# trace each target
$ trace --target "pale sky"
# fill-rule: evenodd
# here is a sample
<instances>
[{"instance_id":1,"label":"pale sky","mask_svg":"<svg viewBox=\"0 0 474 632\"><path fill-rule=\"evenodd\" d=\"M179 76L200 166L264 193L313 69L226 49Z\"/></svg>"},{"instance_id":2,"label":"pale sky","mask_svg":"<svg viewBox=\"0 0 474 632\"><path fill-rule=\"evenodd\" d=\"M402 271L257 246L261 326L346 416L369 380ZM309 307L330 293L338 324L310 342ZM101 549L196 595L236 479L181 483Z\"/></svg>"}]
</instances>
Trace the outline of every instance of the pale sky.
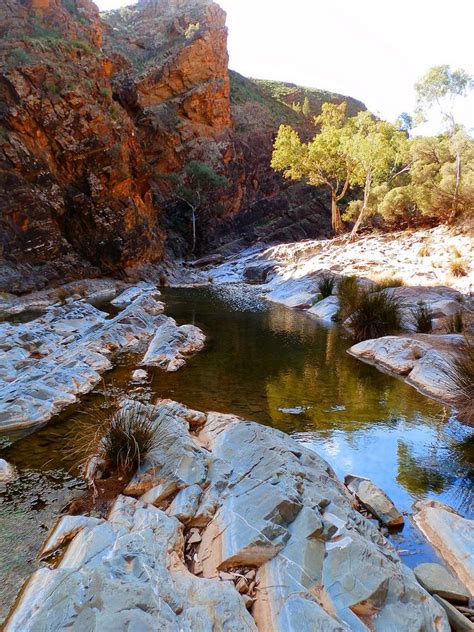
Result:
<instances>
[{"instance_id":1,"label":"pale sky","mask_svg":"<svg viewBox=\"0 0 474 632\"><path fill-rule=\"evenodd\" d=\"M414 107L413 85L431 66L441 64L462 67L474 75L474 2L469 0L365 0L235 0L217 0L228 14L230 67L247 76L291 82L305 86L325 89L355 97L364 102L370 110L393 122L402 111L411 112ZM469 128L474 128L474 93L458 107L457 119ZM101 10L132 4L130 0L97 0ZM420 131L437 131L434 119L431 126Z\"/></svg>"}]
</instances>

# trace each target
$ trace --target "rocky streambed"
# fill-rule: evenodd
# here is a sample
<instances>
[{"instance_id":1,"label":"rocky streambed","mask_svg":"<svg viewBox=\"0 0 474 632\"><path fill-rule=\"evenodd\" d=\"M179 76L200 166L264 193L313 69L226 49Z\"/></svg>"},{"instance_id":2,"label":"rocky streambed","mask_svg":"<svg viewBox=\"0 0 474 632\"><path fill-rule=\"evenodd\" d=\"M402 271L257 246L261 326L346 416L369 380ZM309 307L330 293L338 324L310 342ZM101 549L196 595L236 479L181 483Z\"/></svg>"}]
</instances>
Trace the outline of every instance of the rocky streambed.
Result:
<instances>
[{"instance_id":1,"label":"rocky streambed","mask_svg":"<svg viewBox=\"0 0 474 632\"><path fill-rule=\"evenodd\" d=\"M131 398L165 407L173 441L133 479L108 516L66 517L50 539L42 558L51 565L38 569L9 623L10 629L25 629L25 621L34 621L37 629L50 629L75 609L72 625L96 625L105 630L112 620L149 627L154 617L166 629L196 629L197 621L223 629L295 629L304 616L315 629L398 629L402 601L409 623L429 630L448 629L443 609L427 596L406 566L440 561L441 550L430 547L404 514L411 513L413 503L429 498L448 503L467 517L472 517L472 438L444 407L421 396L403 383L347 356L344 329L320 324L310 315L262 302L251 288L238 286L164 291L142 286L119 300L114 310L102 304L103 322L118 322L133 301L152 301L152 325L143 338L121 353L118 347L105 356L116 366L103 374L104 386L81 399L86 407L109 390L118 400ZM74 403L54 423L2 450L1 456L16 467L16 485L31 470L41 471L53 451L62 455L64 469L71 468L63 444L80 413ZM381 531L375 518L362 508L341 482L348 473L369 478L386 491L403 516L405 527L400 534ZM188 364L178 372L171 371L169 339L160 364L142 368L143 357L156 346L168 327L156 334L170 316L175 320L173 341L179 340ZM35 513L7 515L14 498L4 494L2 508L4 524L10 530ZM190 359L189 334L202 330L208 339L203 351ZM40 531L31 541L30 555L36 555L43 536ZM243 419L251 419L293 434L289 436ZM162 397L182 400L188 407L159 401ZM49 555L70 542L65 554L51 559ZM354 559L369 564L354 575ZM28 573L27 559L16 583ZM8 553L4 529L2 558ZM239 413L243 420L222 413ZM53 526L51 513L46 526ZM216 414L195 411L218 410ZM94 576L92 585L84 578Z\"/></svg>"}]
</instances>

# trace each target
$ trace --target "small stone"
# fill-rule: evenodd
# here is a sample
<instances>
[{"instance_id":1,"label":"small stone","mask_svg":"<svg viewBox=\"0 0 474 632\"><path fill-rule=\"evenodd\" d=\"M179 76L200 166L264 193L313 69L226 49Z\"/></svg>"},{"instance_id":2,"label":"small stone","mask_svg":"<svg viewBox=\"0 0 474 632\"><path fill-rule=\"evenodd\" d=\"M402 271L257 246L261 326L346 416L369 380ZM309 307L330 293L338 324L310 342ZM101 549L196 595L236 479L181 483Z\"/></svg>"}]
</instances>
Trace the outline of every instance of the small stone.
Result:
<instances>
[{"instance_id":1,"label":"small stone","mask_svg":"<svg viewBox=\"0 0 474 632\"><path fill-rule=\"evenodd\" d=\"M136 369L132 374L132 380L135 382L143 383L144 382L148 379L148 375L147 371L140 369Z\"/></svg>"},{"instance_id":2,"label":"small stone","mask_svg":"<svg viewBox=\"0 0 474 632\"><path fill-rule=\"evenodd\" d=\"M194 533L192 533L188 540L188 544L196 544L201 542L202 540L202 538L198 531Z\"/></svg>"},{"instance_id":3,"label":"small stone","mask_svg":"<svg viewBox=\"0 0 474 632\"><path fill-rule=\"evenodd\" d=\"M433 563L425 563L417 566L414 570L415 575L420 584L431 594L436 594L445 599L462 603L468 603L470 595L466 588L455 578L449 573L447 569L439 564Z\"/></svg>"},{"instance_id":4,"label":"small stone","mask_svg":"<svg viewBox=\"0 0 474 632\"><path fill-rule=\"evenodd\" d=\"M249 589L249 587L245 578L241 577L238 581L236 585L237 590L240 594L244 594L248 593Z\"/></svg>"},{"instance_id":5,"label":"small stone","mask_svg":"<svg viewBox=\"0 0 474 632\"><path fill-rule=\"evenodd\" d=\"M244 601L246 608L249 609L251 608L255 601L255 599L246 594L242 594L244 595L241 595Z\"/></svg>"},{"instance_id":6,"label":"small stone","mask_svg":"<svg viewBox=\"0 0 474 632\"><path fill-rule=\"evenodd\" d=\"M245 574L245 578L251 581L255 579L256 575L256 571L253 569L252 569Z\"/></svg>"},{"instance_id":7,"label":"small stone","mask_svg":"<svg viewBox=\"0 0 474 632\"><path fill-rule=\"evenodd\" d=\"M234 575L226 572L221 571L219 574L221 580L226 581L234 581L235 578Z\"/></svg>"},{"instance_id":8,"label":"small stone","mask_svg":"<svg viewBox=\"0 0 474 632\"><path fill-rule=\"evenodd\" d=\"M404 520L402 515L396 508L394 504L381 488L377 486L367 478L351 475L347 475L344 479L344 483L351 492L355 494L360 503L382 522L385 526L392 527L404 525Z\"/></svg>"}]
</instances>

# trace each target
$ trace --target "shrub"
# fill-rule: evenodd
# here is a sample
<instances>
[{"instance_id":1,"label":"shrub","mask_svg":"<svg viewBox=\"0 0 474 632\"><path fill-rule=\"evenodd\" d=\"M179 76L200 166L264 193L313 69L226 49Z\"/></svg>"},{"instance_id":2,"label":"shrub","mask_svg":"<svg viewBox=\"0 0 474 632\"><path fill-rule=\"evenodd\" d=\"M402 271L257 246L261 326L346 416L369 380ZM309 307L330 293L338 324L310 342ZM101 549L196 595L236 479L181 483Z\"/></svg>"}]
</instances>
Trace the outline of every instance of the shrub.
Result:
<instances>
[{"instance_id":1,"label":"shrub","mask_svg":"<svg viewBox=\"0 0 474 632\"><path fill-rule=\"evenodd\" d=\"M464 329L464 322L462 310L458 310L455 314L451 315L447 320L446 324L448 333L462 333Z\"/></svg>"},{"instance_id":2,"label":"shrub","mask_svg":"<svg viewBox=\"0 0 474 632\"><path fill-rule=\"evenodd\" d=\"M379 290L405 286L403 279L395 277L384 277L377 280L376 283Z\"/></svg>"},{"instance_id":3,"label":"shrub","mask_svg":"<svg viewBox=\"0 0 474 632\"><path fill-rule=\"evenodd\" d=\"M73 40L73 45L77 48L81 49L82 50L88 54L92 54L94 51L93 47L87 42L83 40L75 40L74 42Z\"/></svg>"},{"instance_id":4,"label":"shrub","mask_svg":"<svg viewBox=\"0 0 474 632\"><path fill-rule=\"evenodd\" d=\"M430 333L433 329L432 325L433 313L423 302L419 302L417 308L413 310L413 314L414 324L418 333Z\"/></svg>"},{"instance_id":5,"label":"shrub","mask_svg":"<svg viewBox=\"0 0 474 632\"><path fill-rule=\"evenodd\" d=\"M46 85L47 88L49 92L53 95L58 95L60 90L59 91L59 87L53 82L48 82Z\"/></svg>"},{"instance_id":6,"label":"shrub","mask_svg":"<svg viewBox=\"0 0 474 632\"><path fill-rule=\"evenodd\" d=\"M400 302L394 297L389 296L383 292L371 292L364 290L359 290L356 306L350 317L350 326L357 341L389 335L397 332L401 327Z\"/></svg>"},{"instance_id":7,"label":"shrub","mask_svg":"<svg viewBox=\"0 0 474 632\"><path fill-rule=\"evenodd\" d=\"M11 52L9 56L10 63L10 67L15 67L31 63L32 59L28 52L23 49L19 48L14 48Z\"/></svg>"},{"instance_id":8,"label":"shrub","mask_svg":"<svg viewBox=\"0 0 474 632\"><path fill-rule=\"evenodd\" d=\"M105 97L109 97L110 96L110 92L108 88L102 88L100 91L101 95Z\"/></svg>"},{"instance_id":9,"label":"shrub","mask_svg":"<svg viewBox=\"0 0 474 632\"><path fill-rule=\"evenodd\" d=\"M467 275L467 273L465 265L463 261L461 260L458 260L450 262L449 266L451 273L454 277L463 277Z\"/></svg>"},{"instance_id":10,"label":"shrub","mask_svg":"<svg viewBox=\"0 0 474 632\"><path fill-rule=\"evenodd\" d=\"M458 409L460 419L470 425L474 425L474 345L467 343L465 352L462 356L453 358L449 363L448 386Z\"/></svg>"},{"instance_id":11,"label":"shrub","mask_svg":"<svg viewBox=\"0 0 474 632\"><path fill-rule=\"evenodd\" d=\"M357 305L360 292L356 276L349 276L347 277L342 277L339 282L337 290L337 295L340 305L337 317L339 319L345 320L353 311Z\"/></svg>"},{"instance_id":12,"label":"shrub","mask_svg":"<svg viewBox=\"0 0 474 632\"><path fill-rule=\"evenodd\" d=\"M332 295L334 289L335 283L335 278L331 276L325 275L320 278L317 283L317 286L320 294L323 299L328 297Z\"/></svg>"},{"instance_id":13,"label":"shrub","mask_svg":"<svg viewBox=\"0 0 474 632\"><path fill-rule=\"evenodd\" d=\"M199 31L200 29L200 23L198 22L196 23L190 23L187 28L185 32L185 38L187 39L191 39L195 33Z\"/></svg>"}]
</instances>

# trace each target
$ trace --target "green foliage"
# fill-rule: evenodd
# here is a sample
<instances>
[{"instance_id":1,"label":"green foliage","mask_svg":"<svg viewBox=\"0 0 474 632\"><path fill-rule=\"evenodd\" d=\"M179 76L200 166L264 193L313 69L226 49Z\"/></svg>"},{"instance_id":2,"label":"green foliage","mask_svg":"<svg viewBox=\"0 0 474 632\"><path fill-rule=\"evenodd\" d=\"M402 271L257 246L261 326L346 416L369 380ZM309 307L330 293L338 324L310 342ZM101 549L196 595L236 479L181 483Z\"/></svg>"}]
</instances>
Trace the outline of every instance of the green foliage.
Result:
<instances>
[{"instance_id":1,"label":"green foliage","mask_svg":"<svg viewBox=\"0 0 474 632\"><path fill-rule=\"evenodd\" d=\"M107 88L103 88L100 90L100 94L105 97L108 98L110 97L110 90Z\"/></svg>"},{"instance_id":2,"label":"green foliage","mask_svg":"<svg viewBox=\"0 0 474 632\"><path fill-rule=\"evenodd\" d=\"M308 96L305 96L302 108L302 111L303 115L307 118L310 116L311 112L310 102L309 101Z\"/></svg>"},{"instance_id":3,"label":"green foliage","mask_svg":"<svg viewBox=\"0 0 474 632\"><path fill-rule=\"evenodd\" d=\"M185 32L185 38L187 39L191 39L200 29L200 23L198 22L196 23L190 23L187 28Z\"/></svg>"},{"instance_id":4,"label":"green foliage","mask_svg":"<svg viewBox=\"0 0 474 632\"><path fill-rule=\"evenodd\" d=\"M72 43L75 47L80 49L87 53L88 54L92 54L94 53L94 49L91 45L91 44L84 40L74 40Z\"/></svg>"},{"instance_id":5,"label":"green foliage","mask_svg":"<svg viewBox=\"0 0 474 632\"><path fill-rule=\"evenodd\" d=\"M48 82L47 84L46 82L46 87L49 93L56 96L59 94L60 90L59 86L54 82Z\"/></svg>"},{"instance_id":6,"label":"green foliage","mask_svg":"<svg viewBox=\"0 0 474 632\"><path fill-rule=\"evenodd\" d=\"M355 307L349 318L349 323L355 338L358 341L385 336L396 333L401 327L401 314L399 301L394 297L389 295L384 292L372 292L365 290L360 290L357 299Z\"/></svg>"},{"instance_id":7,"label":"green foliage","mask_svg":"<svg viewBox=\"0 0 474 632\"><path fill-rule=\"evenodd\" d=\"M337 295L339 302L339 308L337 316L338 320L345 320L353 312L357 305L359 298L360 291L356 276L347 276L340 279L337 289Z\"/></svg>"},{"instance_id":8,"label":"green foliage","mask_svg":"<svg viewBox=\"0 0 474 632\"><path fill-rule=\"evenodd\" d=\"M291 108L292 106L293 111L294 111L299 114L302 112L302 107L300 102L293 102Z\"/></svg>"},{"instance_id":9,"label":"green foliage","mask_svg":"<svg viewBox=\"0 0 474 632\"><path fill-rule=\"evenodd\" d=\"M325 275L320 278L317 283L317 286L320 294L323 299L328 297L332 295L334 289L335 283L335 279L333 276Z\"/></svg>"},{"instance_id":10,"label":"green foliage","mask_svg":"<svg viewBox=\"0 0 474 632\"><path fill-rule=\"evenodd\" d=\"M415 310L413 310L413 319L415 328L418 333L428 333L432 332L433 326L432 327L433 313L423 302L419 302Z\"/></svg>"},{"instance_id":11,"label":"green foliage","mask_svg":"<svg viewBox=\"0 0 474 632\"><path fill-rule=\"evenodd\" d=\"M464 330L464 322L463 313L460 308L456 313L448 317L446 324L448 334L449 333L462 333Z\"/></svg>"},{"instance_id":12,"label":"green foliage","mask_svg":"<svg viewBox=\"0 0 474 632\"><path fill-rule=\"evenodd\" d=\"M415 90L417 94L417 112L420 118L425 118L427 111L434 107L438 108L449 128L453 129L455 125L453 110L454 103L457 97L463 97L467 95L470 89L474 87L473 77L468 74L465 70L461 69L452 70L449 65L441 65L430 68L428 71L415 85Z\"/></svg>"},{"instance_id":13,"label":"green foliage","mask_svg":"<svg viewBox=\"0 0 474 632\"><path fill-rule=\"evenodd\" d=\"M9 57L9 66L12 68L32 63L32 59L28 52L23 49L19 48L15 48L10 52Z\"/></svg>"},{"instance_id":14,"label":"green foliage","mask_svg":"<svg viewBox=\"0 0 474 632\"><path fill-rule=\"evenodd\" d=\"M474 425L474 346L466 340L466 347L463 355L454 357L450 363L450 371L448 375L449 387L457 406L460 419L470 425Z\"/></svg>"}]
</instances>

